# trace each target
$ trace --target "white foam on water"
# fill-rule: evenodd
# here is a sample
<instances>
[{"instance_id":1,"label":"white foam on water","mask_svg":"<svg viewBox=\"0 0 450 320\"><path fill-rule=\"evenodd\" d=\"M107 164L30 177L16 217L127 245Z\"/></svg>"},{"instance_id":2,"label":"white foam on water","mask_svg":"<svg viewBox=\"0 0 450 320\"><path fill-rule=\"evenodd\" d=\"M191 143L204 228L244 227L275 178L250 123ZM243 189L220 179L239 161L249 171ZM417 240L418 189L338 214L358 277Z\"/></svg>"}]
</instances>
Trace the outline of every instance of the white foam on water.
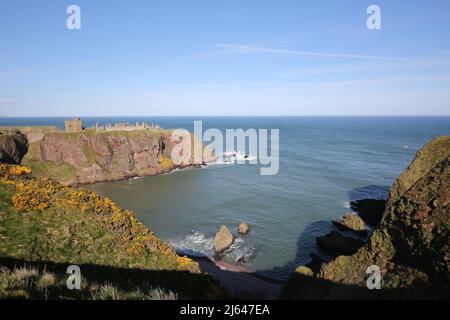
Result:
<instances>
[{"instance_id":1,"label":"white foam on water","mask_svg":"<svg viewBox=\"0 0 450 320\"><path fill-rule=\"evenodd\" d=\"M237 151L238 152L226 152L216 161L210 164L230 165L235 164L246 164L247 161L257 161L257 157L256 156L248 155L243 154ZM240 163L237 162L239 161Z\"/></svg>"},{"instance_id":2,"label":"white foam on water","mask_svg":"<svg viewBox=\"0 0 450 320\"><path fill-rule=\"evenodd\" d=\"M179 252L195 256L204 256L211 257L215 256L214 247L214 241L213 237L206 237L204 233L194 230L192 230L186 237L167 241ZM256 254L256 248L246 242L246 240L240 237L237 237L229 248L220 254L221 258L227 262L232 263L251 264Z\"/></svg>"},{"instance_id":3,"label":"white foam on water","mask_svg":"<svg viewBox=\"0 0 450 320\"><path fill-rule=\"evenodd\" d=\"M344 201L342 205L343 205L343 207L347 209L351 209L350 202L348 201Z\"/></svg>"}]
</instances>

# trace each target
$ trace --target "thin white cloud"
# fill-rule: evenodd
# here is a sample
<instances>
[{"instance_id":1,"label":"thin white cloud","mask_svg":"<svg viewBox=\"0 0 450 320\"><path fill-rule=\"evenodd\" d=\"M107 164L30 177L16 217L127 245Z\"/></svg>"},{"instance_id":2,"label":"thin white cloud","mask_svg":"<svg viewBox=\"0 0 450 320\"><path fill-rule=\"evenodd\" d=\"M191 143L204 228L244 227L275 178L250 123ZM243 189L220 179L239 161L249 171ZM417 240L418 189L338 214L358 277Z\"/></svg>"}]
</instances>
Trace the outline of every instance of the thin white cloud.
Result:
<instances>
[{"instance_id":1,"label":"thin white cloud","mask_svg":"<svg viewBox=\"0 0 450 320\"><path fill-rule=\"evenodd\" d=\"M344 65L336 67L327 67L313 68L301 70L292 70L284 72L280 72L277 76L282 77L300 77L332 74L354 72L377 71L385 70L396 71L418 70L420 69L424 71L432 71L433 69L444 70L448 70L450 66L450 59L412 59L399 62L382 62L378 61L374 62L364 62L363 64L359 64Z\"/></svg>"},{"instance_id":2,"label":"thin white cloud","mask_svg":"<svg viewBox=\"0 0 450 320\"><path fill-rule=\"evenodd\" d=\"M248 54L255 53L264 53L273 54L288 55L305 56L318 57L337 58L352 59L375 60L405 60L405 58L393 57L374 56L366 55L331 53L326 53L303 51L291 50L287 50L271 48L258 47L245 45L229 44L219 44L215 47L228 50L232 52L239 53L244 53Z\"/></svg>"},{"instance_id":3,"label":"thin white cloud","mask_svg":"<svg viewBox=\"0 0 450 320\"><path fill-rule=\"evenodd\" d=\"M0 104L18 104L20 101L13 99L0 99Z\"/></svg>"}]
</instances>

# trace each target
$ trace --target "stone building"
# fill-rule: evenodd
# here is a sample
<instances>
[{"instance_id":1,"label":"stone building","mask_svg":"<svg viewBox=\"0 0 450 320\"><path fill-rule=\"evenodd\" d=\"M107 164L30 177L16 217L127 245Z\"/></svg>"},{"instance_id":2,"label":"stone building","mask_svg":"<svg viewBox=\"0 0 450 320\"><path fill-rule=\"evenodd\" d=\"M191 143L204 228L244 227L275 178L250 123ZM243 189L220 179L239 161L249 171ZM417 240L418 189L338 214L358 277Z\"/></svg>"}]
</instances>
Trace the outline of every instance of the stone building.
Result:
<instances>
[{"instance_id":1,"label":"stone building","mask_svg":"<svg viewBox=\"0 0 450 320\"><path fill-rule=\"evenodd\" d=\"M127 123L114 123L116 124L112 125L109 123L105 125L101 125L97 122L94 128L98 132L102 132L107 131L105 132L114 131L137 131L142 130L157 129L161 129L158 125L154 125L152 122L151 126L144 122L140 123L137 122L135 125Z\"/></svg>"},{"instance_id":2,"label":"stone building","mask_svg":"<svg viewBox=\"0 0 450 320\"><path fill-rule=\"evenodd\" d=\"M68 133L73 133L80 132L83 130L82 121L80 118L75 118L71 120L65 120L65 132Z\"/></svg>"}]
</instances>

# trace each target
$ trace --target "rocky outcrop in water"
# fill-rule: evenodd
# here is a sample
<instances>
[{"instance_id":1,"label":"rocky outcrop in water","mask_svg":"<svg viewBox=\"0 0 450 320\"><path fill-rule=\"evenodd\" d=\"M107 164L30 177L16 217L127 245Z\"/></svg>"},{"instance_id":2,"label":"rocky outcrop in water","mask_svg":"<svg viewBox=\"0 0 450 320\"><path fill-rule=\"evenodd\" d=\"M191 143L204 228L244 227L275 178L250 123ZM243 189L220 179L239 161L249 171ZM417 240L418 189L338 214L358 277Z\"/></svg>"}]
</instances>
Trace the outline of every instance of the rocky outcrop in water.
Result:
<instances>
[{"instance_id":1,"label":"rocky outcrop in water","mask_svg":"<svg viewBox=\"0 0 450 320\"><path fill-rule=\"evenodd\" d=\"M382 218L385 208L386 204L386 200L376 199L363 199L350 202L350 205L353 210L358 213L362 220L366 223L372 226L375 226L379 224Z\"/></svg>"},{"instance_id":2,"label":"rocky outcrop in water","mask_svg":"<svg viewBox=\"0 0 450 320\"><path fill-rule=\"evenodd\" d=\"M238 229L238 233L245 235L246 234L250 231L250 227L247 223L241 222L239 225Z\"/></svg>"},{"instance_id":3,"label":"rocky outcrop in water","mask_svg":"<svg viewBox=\"0 0 450 320\"><path fill-rule=\"evenodd\" d=\"M28 141L26 136L17 130L0 130L0 162L10 164L20 164L24 156L27 152L28 148Z\"/></svg>"},{"instance_id":4,"label":"rocky outcrop in water","mask_svg":"<svg viewBox=\"0 0 450 320\"><path fill-rule=\"evenodd\" d=\"M218 253L222 252L227 249L232 245L234 241L234 237L233 236L225 225L222 225L219 230L216 234L214 240L214 249L216 253Z\"/></svg>"},{"instance_id":5,"label":"rocky outcrop in water","mask_svg":"<svg viewBox=\"0 0 450 320\"><path fill-rule=\"evenodd\" d=\"M24 164L30 167L37 176L49 177L61 182L72 184L82 184L106 181L121 180L133 177L154 175L171 171L177 167L171 160L171 152L176 142L171 141L171 132L163 130L149 130L98 132L94 130L86 130L80 133L51 132L46 134L41 140L31 144L28 153L24 159ZM211 156L204 158L204 162L212 162L215 157ZM181 165L181 167L194 165L192 162Z\"/></svg>"},{"instance_id":6,"label":"rocky outcrop in water","mask_svg":"<svg viewBox=\"0 0 450 320\"><path fill-rule=\"evenodd\" d=\"M324 250L330 253L338 255L346 255L354 253L365 244L360 240L348 237L346 237L335 231L331 231L331 232L324 236L316 238L317 245Z\"/></svg>"},{"instance_id":7,"label":"rocky outcrop in water","mask_svg":"<svg viewBox=\"0 0 450 320\"><path fill-rule=\"evenodd\" d=\"M322 264L319 270L312 276L296 273L292 275L283 290L281 297L289 299L309 299L317 297L333 299L340 298L355 298L359 299L372 297L383 298L448 298L450 290L450 136L435 138L420 150L412 163L399 177L392 188L381 222L374 231L366 245L350 256L340 256L328 263ZM366 283L368 267L376 265L381 271L381 290L368 290Z\"/></svg>"},{"instance_id":8,"label":"rocky outcrop in water","mask_svg":"<svg viewBox=\"0 0 450 320\"><path fill-rule=\"evenodd\" d=\"M338 228L341 230L346 231L350 231L354 233L363 237L367 237L367 230L364 222L358 215L351 213L344 215L341 219L337 219L333 220L333 224Z\"/></svg>"}]
</instances>

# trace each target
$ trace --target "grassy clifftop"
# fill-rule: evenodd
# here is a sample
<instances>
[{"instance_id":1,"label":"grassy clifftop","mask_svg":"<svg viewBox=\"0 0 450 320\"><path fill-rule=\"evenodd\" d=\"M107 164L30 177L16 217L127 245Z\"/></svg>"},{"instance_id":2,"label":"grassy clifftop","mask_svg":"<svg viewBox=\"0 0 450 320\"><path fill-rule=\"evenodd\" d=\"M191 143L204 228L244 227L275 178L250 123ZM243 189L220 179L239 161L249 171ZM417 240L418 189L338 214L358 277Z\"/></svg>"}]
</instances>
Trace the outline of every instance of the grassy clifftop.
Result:
<instances>
[{"instance_id":1,"label":"grassy clifftop","mask_svg":"<svg viewBox=\"0 0 450 320\"><path fill-rule=\"evenodd\" d=\"M57 298L71 296L82 298L95 298L99 290L114 291L117 297L128 298L148 296L151 289L161 286L183 297L200 298L217 298L225 295L219 286L208 276L201 274L198 265L189 258L177 256L174 249L159 239L146 227L137 220L133 212L121 209L114 202L107 198L102 198L96 193L58 183L46 178L35 178L31 176L31 170L26 167L0 164L0 258L3 268L0 272L0 297L14 297ZM73 292L66 289L63 281L66 264L76 264L81 266L82 274L87 274L81 291ZM28 274L26 270L31 270L30 281L21 282L17 273L23 272ZM51 288L40 285L43 276L50 278ZM53 270L49 276L44 274L49 270ZM186 286L190 283L195 283L195 286Z\"/></svg>"}]
</instances>

